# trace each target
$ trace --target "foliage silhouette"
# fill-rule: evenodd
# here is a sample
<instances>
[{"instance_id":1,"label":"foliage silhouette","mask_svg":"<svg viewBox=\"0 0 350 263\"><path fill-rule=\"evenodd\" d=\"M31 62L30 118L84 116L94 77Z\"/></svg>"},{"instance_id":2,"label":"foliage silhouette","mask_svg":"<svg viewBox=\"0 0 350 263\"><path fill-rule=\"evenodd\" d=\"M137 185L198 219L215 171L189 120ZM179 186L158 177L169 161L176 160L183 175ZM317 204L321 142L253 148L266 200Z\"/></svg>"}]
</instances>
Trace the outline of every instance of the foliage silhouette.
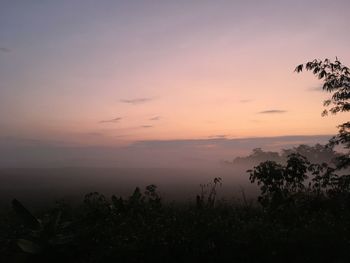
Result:
<instances>
[{"instance_id":1,"label":"foliage silhouette","mask_svg":"<svg viewBox=\"0 0 350 263\"><path fill-rule=\"evenodd\" d=\"M333 105L329 110L333 115L339 112L346 112L350 111L350 72L349 68L345 66L336 58L333 63L329 59L321 60L316 59L300 65L296 67L295 71L299 73L303 71L304 68L309 71L310 71L320 79L324 81L323 89L333 94L330 96L332 97L324 102L324 106ZM350 146L350 122L346 122L338 126L339 130L338 134L331 139L328 145L332 147L339 144L349 151L348 152L337 158L337 171L346 168L350 165L350 156L349 152ZM322 115L327 115L328 111L326 108Z\"/></svg>"},{"instance_id":2,"label":"foliage silhouette","mask_svg":"<svg viewBox=\"0 0 350 263\"><path fill-rule=\"evenodd\" d=\"M200 184L201 190L201 194L196 196L196 202L197 208L210 207L214 207L216 199L217 193L217 187L222 185L222 178L218 177L215 177L212 183L204 184Z\"/></svg>"},{"instance_id":3,"label":"foliage silhouette","mask_svg":"<svg viewBox=\"0 0 350 263\"><path fill-rule=\"evenodd\" d=\"M332 62L328 59L323 60L314 60L300 65L296 67L295 71L299 73L303 70L304 66L306 70L310 71L320 79L324 81L323 89L331 93L332 93L331 98L325 101L324 104L326 106L333 105L329 110L332 114L336 114L340 112L346 112L350 111L350 72L349 68L345 66L336 58L334 62ZM350 166L350 122L346 122L338 126L339 130L337 135L332 138L328 143L328 147L332 148L337 145L343 147L346 151L346 153L340 155L335 158L335 169L329 169L333 172L341 172ZM350 174L332 174L332 182L336 181L335 186L336 192L340 192L344 194L348 194L350 182ZM328 111L324 110L323 115L327 115Z\"/></svg>"},{"instance_id":4,"label":"foliage silhouette","mask_svg":"<svg viewBox=\"0 0 350 263\"><path fill-rule=\"evenodd\" d=\"M0 240L3 250L1 256L4 262L11 262L15 257L17 262L103 262L199 262L311 262L342 262L349 258L350 254L347 245L350 240L350 229L345 227L350 219L350 209L340 210L338 205L344 200L331 197L319 198L300 184L304 177L306 162L300 155L291 156L288 165L275 166L272 162L265 165L273 165L273 170L268 170L270 174L277 172L273 180L262 175L261 179L256 174L256 181L261 180L270 186L265 193L275 194L275 185L285 191L277 193L286 196L285 202L279 203L279 209L262 209L256 205L248 206L244 204L216 201L214 206L208 205L198 208L197 204L176 205L172 204L164 204L154 185L147 186L144 193L138 187L129 198L113 196L109 198L95 192L86 195L82 203L72 209L62 204L35 216L26 209L41 224L39 228L34 229L24 222L21 214L8 214L7 224L0 226L0 231L7 234ZM300 175L296 178L289 178L293 171ZM46 225L56 225L55 231L50 230ZM219 185L219 181L215 180L210 186ZM308 193L308 196L297 195L301 192ZM17 247L12 245L11 240L17 243ZM6 231L2 230L5 225L9 227ZM11 242L4 242L6 238ZM285 178L287 183L280 179Z\"/></svg>"},{"instance_id":5,"label":"foliage silhouette","mask_svg":"<svg viewBox=\"0 0 350 263\"><path fill-rule=\"evenodd\" d=\"M303 191L305 187L304 182L307 177L306 172L307 172L309 163L305 157L297 153L295 153L288 156L287 164L285 166L272 161L267 161L260 164L252 170L247 170L250 174L250 180L253 184L256 181L258 185L260 185L261 194L258 198L259 202L265 207L269 206L274 208L289 199L295 194Z\"/></svg>"},{"instance_id":6,"label":"foliage silhouette","mask_svg":"<svg viewBox=\"0 0 350 263\"><path fill-rule=\"evenodd\" d=\"M350 110L350 72L349 68L345 66L336 58L334 62L333 62L328 59L321 60L317 59L307 62L308 63L298 65L294 70L299 73L303 71L303 69L310 71L320 79L324 81L322 89L333 94L331 96L328 100L324 101L324 106L333 106L328 110L326 108L323 112L323 115L327 115L328 111L330 111L333 114Z\"/></svg>"},{"instance_id":7,"label":"foliage silhouette","mask_svg":"<svg viewBox=\"0 0 350 263\"><path fill-rule=\"evenodd\" d=\"M350 132L349 134L350 123L347 122L339 126L340 130L338 135L332 138L326 147L322 147L317 144L314 148L323 154L325 153L335 155L335 157L327 163L316 163L311 164L307 158L299 153L308 154L312 148L305 146L301 146L297 147L297 153L290 153L290 150L284 150L283 155L289 154L287 159L287 163L285 166L274 161L267 161L261 163L252 170L247 170L250 174L250 179L253 184L256 180L260 187L261 193L258 199L264 207L273 208L286 205L291 199L295 202L296 198L292 196L297 193L304 196L316 193L318 197L325 194L329 198L345 198L345 205L348 206L350 193L350 175L339 172L350 166L350 156L348 151L346 154L335 154L333 148L336 145L343 145L345 149L349 150L350 146ZM295 71L299 73L305 69L310 71L320 79L324 81L323 89L331 93L331 98L324 102L325 106L333 105L329 110L333 114L340 112L345 112L350 110L350 73L348 68L340 63L337 57L333 63L329 59L321 60L316 59L296 67ZM305 186L310 172L312 176L307 189ZM264 153L260 150L254 152L250 157L255 157L257 152L261 155ZM324 110L322 114L327 116L328 110ZM335 167L329 166L333 162Z\"/></svg>"},{"instance_id":8,"label":"foliage silhouette","mask_svg":"<svg viewBox=\"0 0 350 263\"><path fill-rule=\"evenodd\" d=\"M287 149L282 149L282 152L265 151L260 148L256 148L252 150L252 153L247 156L243 157L237 157L231 161L226 161L225 164L230 165L236 165L251 166L256 165L262 162L269 161L273 161L283 164L287 162L289 155L294 154L299 154L307 158L311 162L320 164L324 163L333 164L341 155L334 150L334 146L328 144L326 145L316 144L312 146L301 144L299 146Z\"/></svg>"}]
</instances>

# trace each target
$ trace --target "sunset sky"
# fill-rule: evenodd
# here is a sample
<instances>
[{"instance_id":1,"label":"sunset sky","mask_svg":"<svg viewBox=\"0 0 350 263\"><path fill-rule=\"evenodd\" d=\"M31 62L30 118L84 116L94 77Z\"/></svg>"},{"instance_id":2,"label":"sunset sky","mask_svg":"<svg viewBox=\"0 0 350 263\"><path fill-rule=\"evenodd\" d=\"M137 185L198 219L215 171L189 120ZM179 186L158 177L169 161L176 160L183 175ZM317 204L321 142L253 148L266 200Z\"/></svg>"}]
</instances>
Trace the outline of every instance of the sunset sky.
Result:
<instances>
[{"instance_id":1,"label":"sunset sky","mask_svg":"<svg viewBox=\"0 0 350 263\"><path fill-rule=\"evenodd\" d=\"M132 143L136 141L260 137L291 135L327 135L336 133L336 125L348 119L345 113L335 116L321 117L322 102L329 95L320 89L322 83L310 73L297 74L293 72L296 65L317 58L338 58L346 65L350 65L349 42L350 0L320 1L306 0L282 1L220 1L165 1L4 1L0 5L0 137L56 141L72 144L87 145L116 145Z\"/></svg>"}]
</instances>

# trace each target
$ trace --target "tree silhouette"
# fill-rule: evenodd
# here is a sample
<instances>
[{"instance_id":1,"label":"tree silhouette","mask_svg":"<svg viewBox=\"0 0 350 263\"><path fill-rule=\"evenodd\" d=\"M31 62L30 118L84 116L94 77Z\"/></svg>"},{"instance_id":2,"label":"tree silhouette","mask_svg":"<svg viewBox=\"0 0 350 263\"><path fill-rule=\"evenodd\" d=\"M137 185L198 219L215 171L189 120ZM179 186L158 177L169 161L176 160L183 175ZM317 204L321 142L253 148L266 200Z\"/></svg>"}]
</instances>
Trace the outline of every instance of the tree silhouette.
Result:
<instances>
[{"instance_id":1,"label":"tree silhouette","mask_svg":"<svg viewBox=\"0 0 350 263\"><path fill-rule=\"evenodd\" d=\"M305 70L310 71L320 79L324 81L322 89L331 93L332 93L331 97L327 100L324 101L324 106L328 106L333 105L328 111L326 108L322 114L327 115L329 111L333 114L350 110L350 72L349 68L345 66L337 59L333 63L329 59L321 60L316 59L303 64L298 65L295 69L295 72L300 73L305 67Z\"/></svg>"},{"instance_id":2,"label":"tree silhouette","mask_svg":"<svg viewBox=\"0 0 350 263\"><path fill-rule=\"evenodd\" d=\"M250 174L250 180L253 184L255 180L260 187L261 193L258 199L261 204L265 207L276 208L283 204L294 195L305 190L304 182L307 178L307 172L310 164L305 157L297 153L293 153L288 156L288 159L286 165L279 164L273 161L262 162L251 170L247 170Z\"/></svg>"},{"instance_id":3,"label":"tree silhouette","mask_svg":"<svg viewBox=\"0 0 350 263\"><path fill-rule=\"evenodd\" d=\"M339 125L339 133L330 140L326 147L319 145L312 147L301 145L296 148L288 150L284 150L281 157L287 157L287 164L283 165L271 160L263 162L248 171L250 174L250 180L253 184L256 181L260 187L261 193L259 197L259 201L263 206L271 208L276 208L289 204L290 200L297 201L296 194L308 195L309 194L316 194L317 199L321 196L326 196L330 198L343 198L345 204L350 204L350 175L344 173L344 169L350 167L350 121ZM345 66L337 59L332 63L329 59L321 60L316 59L296 67L295 71L298 73L302 72L304 68L308 71L310 71L320 79L324 81L323 90L331 93L331 97L324 102L324 106L331 108L323 110L322 115L325 116L330 112L333 114L350 111L350 73L349 68ZM335 145L341 145L348 152L344 154L336 154L333 149ZM310 156L315 157L313 161L325 159L335 156L334 160L328 160L322 163L310 163ZM261 156L263 152L259 149L254 151L250 157ZM308 187L304 185L311 174ZM329 164L333 162L336 167L331 167Z\"/></svg>"},{"instance_id":4,"label":"tree silhouette","mask_svg":"<svg viewBox=\"0 0 350 263\"><path fill-rule=\"evenodd\" d=\"M330 110L325 109L322 113L323 116L327 115L329 110L332 114L336 114L340 112L346 112L350 111L350 72L349 68L345 66L336 58L334 62L332 62L328 59L322 60L315 59L304 64L300 64L295 68L295 72L299 73L303 71L304 67L308 71L312 71L312 73L324 82L322 89L331 93L332 93L330 98L324 101L324 106L326 107L332 105ZM333 147L336 145L340 145L349 151L348 152L336 158L338 170L344 169L350 167L350 156L349 152L350 146L350 122L348 121L338 126L339 130L337 135L332 138L329 143L329 147Z\"/></svg>"}]
</instances>

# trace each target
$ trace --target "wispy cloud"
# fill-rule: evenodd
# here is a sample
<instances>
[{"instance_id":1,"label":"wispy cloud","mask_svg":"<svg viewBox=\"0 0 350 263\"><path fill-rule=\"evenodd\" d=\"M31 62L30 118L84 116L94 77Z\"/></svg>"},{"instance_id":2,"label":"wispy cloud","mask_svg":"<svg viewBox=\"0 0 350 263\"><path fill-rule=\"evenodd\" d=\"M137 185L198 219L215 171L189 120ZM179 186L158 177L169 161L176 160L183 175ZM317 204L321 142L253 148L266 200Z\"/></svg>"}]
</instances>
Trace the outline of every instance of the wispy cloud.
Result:
<instances>
[{"instance_id":1,"label":"wispy cloud","mask_svg":"<svg viewBox=\"0 0 350 263\"><path fill-rule=\"evenodd\" d=\"M323 91L323 86L317 86L315 87L311 87L307 89L308 91L321 92Z\"/></svg>"},{"instance_id":2,"label":"wispy cloud","mask_svg":"<svg viewBox=\"0 0 350 263\"><path fill-rule=\"evenodd\" d=\"M113 137L118 138L128 137L131 135L125 134L118 134L120 135L116 135Z\"/></svg>"},{"instance_id":3,"label":"wispy cloud","mask_svg":"<svg viewBox=\"0 0 350 263\"><path fill-rule=\"evenodd\" d=\"M151 118L148 120L155 121L160 120L160 116L156 116Z\"/></svg>"},{"instance_id":4,"label":"wispy cloud","mask_svg":"<svg viewBox=\"0 0 350 263\"><path fill-rule=\"evenodd\" d=\"M261 123L262 121L261 120L253 119L251 120L250 121L250 122L257 123Z\"/></svg>"},{"instance_id":5,"label":"wispy cloud","mask_svg":"<svg viewBox=\"0 0 350 263\"><path fill-rule=\"evenodd\" d=\"M90 133L86 133L86 135L91 136L103 136L103 134L98 132L88 132Z\"/></svg>"},{"instance_id":6,"label":"wispy cloud","mask_svg":"<svg viewBox=\"0 0 350 263\"><path fill-rule=\"evenodd\" d=\"M0 149L5 147L6 146L18 147L19 146L35 146L33 147L41 146L45 146L49 147L54 146L75 146L79 145L74 143L65 141L55 140L36 139L34 138L25 138L9 136L0 136Z\"/></svg>"},{"instance_id":7,"label":"wispy cloud","mask_svg":"<svg viewBox=\"0 0 350 263\"><path fill-rule=\"evenodd\" d=\"M0 47L0 52L9 53L11 52L11 49L4 47Z\"/></svg>"},{"instance_id":8,"label":"wispy cloud","mask_svg":"<svg viewBox=\"0 0 350 263\"><path fill-rule=\"evenodd\" d=\"M140 126L140 128L152 128L154 126L150 125L144 125Z\"/></svg>"},{"instance_id":9,"label":"wispy cloud","mask_svg":"<svg viewBox=\"0 0 350 263\"><path fill-rule=\"evenodd\" d=\"M253 101L250 99L243 99L238 101L241 103L248 103Z\"/></svg>"},{"instance_id":10,"label":"wispy cloud","mask_svg":"<svg viewBox=\"0 0 350 263\"><path fill-rule=\"evenodd\" d=\"M285 110L271 109L272 110L268 110L257 112L260 114L280 114L288 112Z\"/></svg>"},{"instance_id":11,"label":"wispy cloud","mask_svg":"<svg viewBox=\"0 0 350 263\"><path fill-rule=\"evenodd\" d=\"M224 139L228 137L228 135L224 134L217 134L219 135L214 135L208 136L208 138L213 139Z\"/></svg>"},{"instance_id":12,"label":"wispy cloud","mask_svg":"<svg viewBox=\"0 0 350 263\"><path fill-rule=\"evenodd\" d=\"M120 117L118 117L113 119L107 120L103 120L98 123L117 123L121 120L123 119Z\"/></svg>"},{"instance_id":13,"label":"wispy cloud","mask_svg":"<svg viewBox=\"0 0 350 263\"><path fill-rule=\"evenodd\" d=\"M120 100L121 102L134 105L145 103L150 101L154 99L149 97L145 97L143 98L128 99L124 99Z\"/></svg>"}]
</instances>

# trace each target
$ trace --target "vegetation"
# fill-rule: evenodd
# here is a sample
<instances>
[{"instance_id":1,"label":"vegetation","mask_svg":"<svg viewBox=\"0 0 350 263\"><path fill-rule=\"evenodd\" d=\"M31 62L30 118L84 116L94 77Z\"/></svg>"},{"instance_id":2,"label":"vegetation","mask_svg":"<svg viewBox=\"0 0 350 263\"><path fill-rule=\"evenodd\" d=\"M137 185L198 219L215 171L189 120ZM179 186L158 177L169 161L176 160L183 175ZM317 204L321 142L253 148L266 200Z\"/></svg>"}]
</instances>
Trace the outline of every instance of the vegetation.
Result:
<instances>
[{"instance_id":1,"label":"vegetation","mask_svg":"<svg viewBox=\"0 0 350 263\"><path fill-rule=\"evenodd\" d=\"M144 194L138 187L128 199L113 196L109 199L99 193L91 193L85 196L84 201L78 206L73 208L67 204L60 202L47 211L39 212L34 216L15 199L13 203L14 213L10 213L2 219L1 230L1 254L4 262L90 262L179 262L196 261L213 262L307 262L316 260L320 262L337 262L349 258L348 244L350 240L349 220L350 216L349 209L337 206L344 203L331 199L309 199L296 196L300 188L301 176L280 188L287 191L289 197L295 196L289 200L282 198L276 204L272 201L265 203L263 207L244 202L232 204L216 200L215 205L198 203L184 205L164 204L153 185L147 187ZM264 198L275 191L273 187L269 187L262 196ZM202 199L208 200L209 193Z\"/></svg>"},{"instance_id":2,"label":"vegetation","mask_svg":"<svg viewBox=\"0 0 350 263\"><path fill-rule=\"evenodd\" d=\"M334 146L328 145L315 144L314 146L304 145L306 144L302 144L294 148L288 149L282 149L281 152L265 151L260 148L256 148L252 150L252 153L247 156L243 157L237 157L231 161L225 161L225 164L230 165L239 166L237 165L249 166L256 165L262 162L268 161L274 161L278 163L286 163L289 155L297 153L307 158L310 162L315 163L321 163L334 164L337 159L342 155L334 150Z\"/></svg>"},{"instance_id":3,"label":"vegetation","mask_svg":"<svg viewBox=\"0 0 350 263\"><path fill-rule=\"evenodd\" d=\"M281 155L256 149L249 158L274 156L273 160L265 160L249 171L250 181L259 185L261 191L257 202L250 202L245 199L235 203L217 200L217 191L222 183L221 178L215 178L212 183L201 186L201 191L195 202L186 204L165 204L159 194L155 185L150 185L143 191L137 187L129 198L114 196L108 198L96 192L86 195L82 203L74 207L64 202L58 202L48 210L31 213L17 200L12 201L12 210L0 216L0 254L3 262L198 262L348 262L350 258L350 175L346 173L350 163L349 151L350 147L349 122L340 125L338 134L325 146L317 145L313 147L303 145L293 149L283 151ZM349 111L349 70L337 60L333 62L316 60L297 67L295 71L300 72L305 68L324 80L324 89L332 93L331 99L326 101L325 106L333 105L329 112L334 113ZM335 153L333 149L335 145L342 146L346 152L342 154ZM318 158L307 159L317 153Z\"/></svg>"},{"instance_id":4,"label":"vegetation","mask_svg":"<svg viewBox=\"0 0 350 263\"><path fill-rule=\"evenodd\" d=\"M329 110L333 115L339 112L346 112L350 110L350 104L349 100L350 92L350 72L349 68L345 66L337 59L332 63L329 59L321 60L316 59L312 61L300 65L296 67L295 71L299 73L303 71L303 69L310 71L320 79L324 81L322 88L326 91L332 94L330 98L324 102L324 106L332 106L328 111L326 108L323 112L323 115L327 115Z\"/></svg>"}]
</instances>

